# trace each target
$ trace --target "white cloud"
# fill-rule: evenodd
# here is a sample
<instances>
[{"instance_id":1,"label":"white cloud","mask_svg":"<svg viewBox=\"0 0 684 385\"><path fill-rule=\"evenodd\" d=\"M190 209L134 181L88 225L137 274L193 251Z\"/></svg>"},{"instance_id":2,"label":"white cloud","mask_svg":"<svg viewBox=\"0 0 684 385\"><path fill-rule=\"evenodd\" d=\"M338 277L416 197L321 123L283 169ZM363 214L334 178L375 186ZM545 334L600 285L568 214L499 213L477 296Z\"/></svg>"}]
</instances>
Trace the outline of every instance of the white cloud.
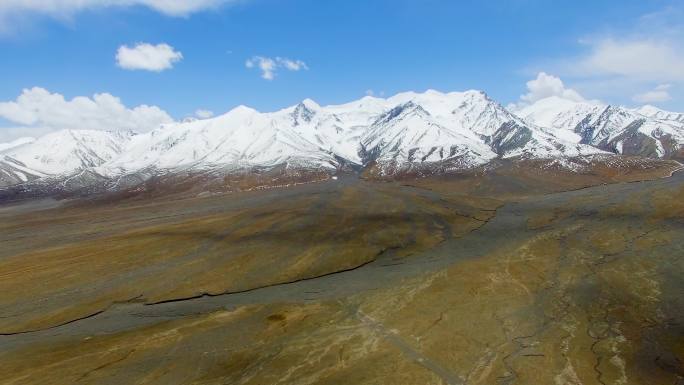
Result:
<instances>
[{"instance_id":1,"label":"white cloud","mask_svg":"<svg viewBox=\"0 0 684 385\"><path fill-rule=\"evenodd\" d=\"M203 109L199 109L195 111L195 115L199 118L202 119L206 119L210 118L214 116L214 112L209 110Z\"/></svg>"},{"instance_id":2,"label":"white cloud","mask_svg":"<svg viewBox=\"0 0 684 385\"><path fill-rule=\"evenodd\" d=\"M186 17L194 13L218 8L224 5L243 0L0 0L0 35L12 34L31 25L31 16L41 16L68 21L80 12L107 9L137 7L144 7L171 17Z\"/></svg>"},{"instance_id":3,"label":"white cloud","mask_svg":"<svg viewBox=\"0 0 684 385\"><path fill-rule=\"evenodd\" d=\"M531 80L526 83L528 93L520 95L520 101L516 104L509 104L508 109L515 110L534 103L539 100L554 96L573 101L580 102L587 100L575 90L567 87L559 77L542 72L539 72L536 78Z\"/></svg>"},{"instance_id":4,"label":"white cloud","mask_svg":"<svg viewBox=\"0 0 684 385\"><path fill-rule=\"evenodd\" d=\"M571 100L580 102L585 100L576 90L566 88L563 82L559 77L548 74L544 72L540 72L535 79L531 80L526 83L528 92L520 97L523 102L532 103L544 98L552 96L556 96Z\"/></svg>"},{"instance_id":5,"label":"white cloud","mask_svg":"<svg viewBox=\"0 0 684 385\"><path fill-rule=\"evenodd\" d=\"M258 67L262 72L262 78L268 80L273 80L275 77L275 72L277 65L274 59L264 57L256 56L247 60L245 64L247 68L253 68Z\"/></svg>"},{"instance_id":6,"label":"white cloud","mask_svg":"<svg viewBox=\"0 0 684 385\"><path fill-rule=\"evenodd\" d=\"M278 63L288 70L292 71L307 70L308 70L307 64L300 60L292 60L285 58L281 58L279 57L275 59Z\"/></svg>"},{"instance_id":7,"label":"white cloud","mask_svg":"<svg viewBox=\"0 0 684 385\"><path fill-rule=\"evenodd\" d=\"M142 6L169 16L182 17L201 11L218 7L237 0L1 0L0 5L0 28L4 26L6 30L12 21L16 22L16 17L34 14L47 16L60 19L70 18L77 13L85 11L108 8Z\"/></svg>"},{"instance_id":8,"label":"white cloud","mask_svg":"<svg viewBox=\"0 0 684 385\"><path fill-rule=\"evenodd\" d=\"M0 117L20 126L11 128L0 128L5 136L33 136L55 130L64 129L126 130L133 130L141 133L156 128L161 124L174 121L165 111L155 106L141 105L131 109L124 106L119 98L107 93L96 94L91 97L79 96L67 101L62 95L50 92L40 87L35 87L30 89L25 89L15 101L0 102Z\"/></svg>"},{"instance_id":9,"label":"white cloud","mask_svg":"<svg viewBox=\"0 0 684 385\"><path fill-rule=\"evenodd\" d=\"M158 72L172 68L175 63L181 60L183 56L181 52L174 50L174 48L167 44L161 44L153 45L146 43L139 43L132 47L125 45L119 47L116 54L117 65L123 69L134 70L144 70Z\"/></svg>"},{"instance_id":10,"label":"white cloud","mask_svg":"<svg viewBox=\"0 0 684 385\"><path fill-rule=\"evenodd\" d=\"M670 87L671 89L671 84L661 84L656 87L652 90L642 93L634 95L633 100L639 103L652 103L663 102L671 100L672 98L669 92Z\"/></svg>"},{"instance_id":11,"label":"white cloud","mask_svg":"<svg viewBox=\"0 0 684 385\"><path fill-rule=\"evenodd\" d=\"M572 64L573 72L581 76L621 76L646 81L656 81L679 82L684 81L684 53L682 44L666 39L659 39L655 37L643 38L636 37L623 39L607 38L588 42L591 51L584 57L580 58L578 62Z\"/></svg>"},{"instance_id":12,"label":"white cloud","mask_svg":"<svg viewBox=\"0 0 684 385\"><path fill-rule=\"evenodd\" d=\"M260 69L262 73L261 77L266 80L272 80L275 78L277 70L281 68L291 71L309 70L309 69L306 63L300 60L293 60L280 57L272 58L260 56L255 56L245 61L245 66L248 68L256 68Z\"/></svg>"}]
</instances>

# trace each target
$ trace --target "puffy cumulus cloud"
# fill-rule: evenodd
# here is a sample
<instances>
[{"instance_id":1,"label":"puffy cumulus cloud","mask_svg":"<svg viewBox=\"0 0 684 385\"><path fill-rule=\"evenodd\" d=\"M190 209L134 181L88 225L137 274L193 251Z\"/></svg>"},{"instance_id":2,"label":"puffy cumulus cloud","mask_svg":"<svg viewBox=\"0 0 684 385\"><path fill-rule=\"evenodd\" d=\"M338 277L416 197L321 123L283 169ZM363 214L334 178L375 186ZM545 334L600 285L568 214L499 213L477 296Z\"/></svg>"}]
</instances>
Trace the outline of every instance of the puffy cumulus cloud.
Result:
<instances>
[{"instance_id":1,"label":"puffy cumulus cloud","mask_svg":"<svg viewBox=\"0 0 684 385\"><path fill-rule=\"evenodd\" d=\"M214 116L214 112L209 110L203 109L199 109L195 111L195 116L201 119L206 119L210 118Z\"/></svg>"},{"instance_id":2,"label":"puffy cumulus cloud","mask_svg":"<svg viewBox=\"0 0 684 385\"><path fill-rule=\"evenodd\" d=\"M159 72L172 68L175 62L182 60L183 56L181 52L175 50L172 46L163 43L161 44L153 45L146 43L139 43L132 47L125 45L118 48L116 55L116 61L118 66L124 69L131 70L143 70Z\"/></svg>"},{"instance_id":3,"label":"puffy cumulus cloud","mask_svg":"<svg viewBox=\"0 0 684 385\"><path fill-rule=\"evenodd\" d=\"M580 102L585 100L576 90L566 88L563 82L559 77L548 74L544 72L540 72L535 79L528 81L526 84L528 92L520 97L523 102L532 103L544 98L552 96L556 96L571 100Z\"/></svg>"},{"instance_id":4,"label":"puffy cumulus cloud","mask_svg":"<svg viewBox=\"0 0 684 385\"><path fill-rule=\"evenodd\" d=\"M634 101L640 103L652 103L663 102L671 100L672 98L668 90L672 87L671 84L661 84L656 87L652 90L634 95L633 98Z\"/></svg>"},{"instance_id":5,"label":"puffy cumulus cloud","mask_svg":"<svg viewBox=\"0 0 684 385\"><path fill-rule=\"evenodd\" d=\"M0 102L0 117L20 127L0 128L0 132L6 137L14 137L30 135L35 136L59 129L130 130L142 132L157 128L162 124L174 121L165 111L155 106L141 105L131 109L122 104L119 98L107 93L96 94L91 97L79 96L69 100L57 93L51 93L45 89L38 87L26 89L14 101Z\"/></svg>"},{"instance_id":6,"label":"puffy cumulus cloud","mask_svg":"<svg viewBox=\"0 0 684 385\"><path fill-rule=\"evenodd\" d=\"M245 61L245 66L250 69L254 68L258 68L262 73L261 77L266 80L274 80L278 69L282 68L289 71L294 71L307 70L309 69L306 63L300 60L293 60L286 58L278 57L274 58L259 56L255 56Z\"/></svg>"},{"instance_id":7,"label":"puffy cumulus cloud","mask_svg":"<svg viewBox=\"0 0 684 385\"><path fill-rule=\"evenodd\" d=\"M528 93L521 94L519 102L508 106L509 109L514 110L521 108L534 103L539 100L554 96L573 101L580 102L587 100L574 89L567 88L563 82L559 77L542 72L539 72L536 78L531 80L526 83Z\"/></svg>"}]
</instances>

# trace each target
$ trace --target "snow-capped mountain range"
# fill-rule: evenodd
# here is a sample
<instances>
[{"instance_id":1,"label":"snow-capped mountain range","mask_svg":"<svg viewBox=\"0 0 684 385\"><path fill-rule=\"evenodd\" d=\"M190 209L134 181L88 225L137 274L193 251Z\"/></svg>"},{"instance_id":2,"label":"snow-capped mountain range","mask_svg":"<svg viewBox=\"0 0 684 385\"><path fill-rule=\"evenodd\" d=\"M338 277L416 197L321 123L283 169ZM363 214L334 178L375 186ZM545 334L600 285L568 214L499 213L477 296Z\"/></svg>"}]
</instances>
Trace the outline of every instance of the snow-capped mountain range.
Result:
<instances>
[{"instance_id":1,"label":"snow-capped mountain range","mask_svg":"<svg viewBox=\"0 0 684 385\"><path fill-rule=\"evenodd\" d=\"M614 106L593 102L577 102L553 96L540 100L533 104L516 111L517 115L531 123L552 129L557 136L581 143L587 144L606 151L618 154L635 155L653 158L669 158L678 156L684 143L684 114L680 114L664 111L652 106L631 109L620 106Z\"/></svg>"},{"instance_id":2,"label":"snow-capped mountain range","mask_svg":"<svg viewBox=\"0 0 684 385\"><path fill-rule=\"evenodd\" d=\"M137 175L214 170L226 172L258 168L285 167L289 169L316 169L331 173L346 167L373 167L386 174L415 167L449 163L451 168L469 168L485 164L496 158L552 158L611 153L641 155L649 157L670 157L676 155L684 141L684 119L681 114L667 112L648 106L636 110L592 103L575 102L554 97L542 100L513 113L479 91L443 93L431 90L424 93L406 92L386 99L367 97L343 105L321 106L311 100L304 100L296 106L264 114L243 105L215 118L167 124L144 133L113 131L65 130L51 133L37 139L22 139L9 144L0 144L0 186L9 186L44 179L70 180L87 174L89 183Z\"/></svg>"}]
</instances>

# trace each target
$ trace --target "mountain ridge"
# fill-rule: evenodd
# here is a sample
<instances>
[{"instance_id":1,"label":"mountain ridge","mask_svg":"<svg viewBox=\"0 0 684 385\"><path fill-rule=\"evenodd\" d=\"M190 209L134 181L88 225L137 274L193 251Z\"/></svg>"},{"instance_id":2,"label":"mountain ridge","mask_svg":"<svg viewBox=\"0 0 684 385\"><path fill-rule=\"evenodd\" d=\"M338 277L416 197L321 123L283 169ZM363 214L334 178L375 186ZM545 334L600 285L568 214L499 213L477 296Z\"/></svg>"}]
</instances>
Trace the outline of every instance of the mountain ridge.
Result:
<instances>
[{"instance_id":1,"label":"mountain ridge","mask_svg":"<svg viewBox=\"0 0 684 385\"><path fill-rule=\"evenodd\" d=\"M240 173L255 170L278 169L286 173L301 169L330 175L342 169L374 168L376 175L386 176L416 169L457 170L482 166L496 159L548 159L617 154L635 155L653 158L676 157L684 140L684 123L664 118L678 117L666 111L644 108L642 113L622 107L589 102L577 102L551 97L513 113L481 91L473 90L445 93L429 90L422 93L406 92L387 98L366 97L345 104L322 106L310 99L277 111L263 113L242 105L214 118L169 123L146 133L86 130L62 130L0 151L0 187L34 183L40 180L57 180L63 185L69 183L82 188L98 185L118 186L123 179L126 186L144 181L154 175L181 173Z\"/></svg>"}]
</instances>

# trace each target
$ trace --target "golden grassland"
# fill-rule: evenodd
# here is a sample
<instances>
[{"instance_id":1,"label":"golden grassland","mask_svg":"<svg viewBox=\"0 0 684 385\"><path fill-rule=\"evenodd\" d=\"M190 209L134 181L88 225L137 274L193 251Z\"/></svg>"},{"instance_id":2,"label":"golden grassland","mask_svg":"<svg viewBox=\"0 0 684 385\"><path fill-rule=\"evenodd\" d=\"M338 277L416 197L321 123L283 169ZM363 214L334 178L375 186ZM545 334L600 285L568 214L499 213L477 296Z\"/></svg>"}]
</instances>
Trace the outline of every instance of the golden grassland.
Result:
<instances>
[{"instance_id":1,"label":"golden grassland","mask_svg":"<svg viewBox=\"0 0 684 385\"><path fill-rule=\"evenodd\" d=\"M3 220L3 243L9 244L0 262L0 308L21 310L0 319L0 330L7 333L39 329L56 325L106 309L111 303L129 301L156 302L199 295L241 291L318 276L363 265L389 249L397 249L403 255L428 248L443 240L443 231L448 229L455 234L467 232L483 223L476 215L485 218L493 212L470 207L462 214L445 203L407 194L392 194L390 187L365 183L322 194L299 194L286 201L262 199L225 208L215 205L220 198L194 199L199 215L190 211L167 220L163 213L194 203L170 201L162 205L154 203L147 207L139 203L119 211L108 207L72 207L51 210L38 220L35 213L23 214ZM30 242L22 233L30 231L30 238L52 237L53 242ZM201 209L201 205L213 205L212 214ZM222 199L241 199L231 195ZM130 220L131 216L137 218L137 225Z\"/></svg>"},{"instance_id":2,"label":"golden grassland","mask_svg":"<svg viewBox=\"0 0 684 385\"><path fill-rule=\"evenodd\" d=\"M684 380L684 283L681 279L684 268L684 180L620 184L555 194L547 189L569 189L565 179L536 195L506 178L466 187L460 179L428 178L414 182L329 184L277 193L265 192L196 199L143 202L84 207L76 205L41 212L1 213L3 242L10 246L0 254L0 332L8 333L52 327L129 300L146 303L252 289L358 268L391 252L393 260L422 267L415 272L345 296L260 301L173 317L103 332L79 332L78 324L43 334L0 336L0 384L459 384L675 384ZM36 243L28 243L22 231L35 228ZM433 257L452 261L435 268L427 268ZM516 179L537 188L526 175ZM105 320L86 319L90 328ZM495 195L508 184L510 193ZM471 192L489 192L487 199Z\"/></svg>"}]
</instances>

